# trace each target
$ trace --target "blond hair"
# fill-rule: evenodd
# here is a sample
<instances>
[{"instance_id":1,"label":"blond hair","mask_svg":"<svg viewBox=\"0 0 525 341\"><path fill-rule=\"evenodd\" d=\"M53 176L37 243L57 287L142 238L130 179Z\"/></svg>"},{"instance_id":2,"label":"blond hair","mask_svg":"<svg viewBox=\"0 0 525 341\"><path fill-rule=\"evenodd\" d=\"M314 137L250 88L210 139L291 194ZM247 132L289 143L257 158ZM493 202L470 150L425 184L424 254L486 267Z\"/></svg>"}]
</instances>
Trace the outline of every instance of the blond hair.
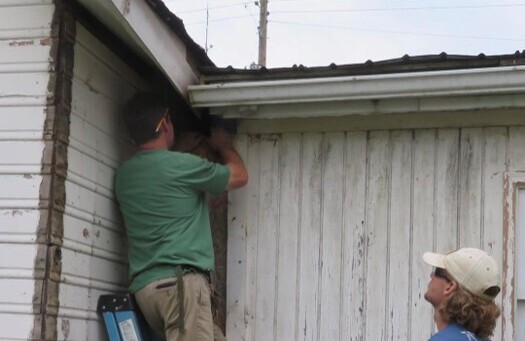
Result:
<instances>
[{"instance_id":1,"label":"blond hair","mask_svg":"<svg viewBox=\"0 0 525 341\"><path fill-rule=\"evenodd\" d=\"M444 322L449 323L456 323L460 325L477 336L484 339L492 336L496 325L496 321L501 313L500 309L493 300L488 301L472 294L458 284L458 287L439 309L439 313Z\"/></svg>"}]
</instances>

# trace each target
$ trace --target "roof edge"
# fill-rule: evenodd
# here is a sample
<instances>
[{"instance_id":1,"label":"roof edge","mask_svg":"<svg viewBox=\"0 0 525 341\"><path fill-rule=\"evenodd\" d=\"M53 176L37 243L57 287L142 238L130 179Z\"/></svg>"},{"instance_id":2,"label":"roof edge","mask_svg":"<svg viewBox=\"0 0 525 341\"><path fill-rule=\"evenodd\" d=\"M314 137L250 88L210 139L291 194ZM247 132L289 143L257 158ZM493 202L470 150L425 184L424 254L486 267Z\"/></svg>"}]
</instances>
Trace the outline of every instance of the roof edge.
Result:
<instances>
[{"instance_id":1,"label":"roof edge","mask_svg":"<svg viewBox=\"0 0 525 341\"><path fill-rule=\"evenodd\" d=\"M259 81L212 84L208 85L194 85L189 87L190 101L193 107L209 107L259 106L264 105L302 103L317 103L389 99L421 98L455 96L469 96L525 93L525 65L516 66L453 70L357 76Z\"/></svg>"},{"instance_id":2,"label":"roof edge","mask_svg":"<svg viewBox=\"0 0 525 341\"><path fill-rule=\"evenodd\" d=\"M517 51L513 54L495 55L449 55L445 53L430 55L411 56L407 55L400 58L376 61L367 60L363 63L337 65L333 63L327 66L308 67L303 65L294 65L290 67L250 69L239 69L229 66L225 68L209 67L202 67L198 70L202 73L204 83L210 84L224 82L240 82L254 80L269 80L315 78L356 75L372 75L397 73L465 69L493 67L515 65L525 65L525 51Z\"/></svg>"}]
</instances>

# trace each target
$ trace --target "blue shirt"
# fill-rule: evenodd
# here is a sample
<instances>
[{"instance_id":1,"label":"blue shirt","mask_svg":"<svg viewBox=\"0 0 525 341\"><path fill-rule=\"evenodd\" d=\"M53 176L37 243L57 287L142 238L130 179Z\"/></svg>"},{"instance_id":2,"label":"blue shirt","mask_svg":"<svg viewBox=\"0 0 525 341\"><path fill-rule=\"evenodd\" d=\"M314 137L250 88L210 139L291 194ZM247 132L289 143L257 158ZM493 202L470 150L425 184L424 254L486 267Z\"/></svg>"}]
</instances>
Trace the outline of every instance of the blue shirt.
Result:
<instances>
[{"instance_id":1,"label":"blue shirt","mask_svg":"<svg viewBox=\"0 0 525 341\"><path fill-rule=\"evenodd\" d=\"M478 337L474 334L463 327L457 324L449 324L443 329L437 333L432 336L428 341L491 341L488 339L482 339Z\"/></svg>"}]
</instances>

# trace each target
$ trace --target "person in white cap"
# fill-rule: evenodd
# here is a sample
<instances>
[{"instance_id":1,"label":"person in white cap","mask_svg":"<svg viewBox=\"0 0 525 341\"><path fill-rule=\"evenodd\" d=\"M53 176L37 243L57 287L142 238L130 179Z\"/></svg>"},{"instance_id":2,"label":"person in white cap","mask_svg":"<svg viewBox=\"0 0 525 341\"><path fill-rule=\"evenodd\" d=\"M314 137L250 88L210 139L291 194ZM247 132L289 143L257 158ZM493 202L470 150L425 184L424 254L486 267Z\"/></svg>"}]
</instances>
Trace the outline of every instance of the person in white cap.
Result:
<instances>
[{"instance_id":1,"label":"person in white cap","mask_svg":"<svg viewBox=\"0 0 525 341\"><path fill-rule=\"evenodd\" d=\"M424 253L423 258L424 262L434 267L425 297L428 302L432 304L435 310L434 319L439 332L430 337L429 341L486 341L493 333L497 319L500 315L500 309L493 301L500 291L500 276L496 261L484 251L474 248L463 248L446 254Z\"/></svg>"}]
</instances>

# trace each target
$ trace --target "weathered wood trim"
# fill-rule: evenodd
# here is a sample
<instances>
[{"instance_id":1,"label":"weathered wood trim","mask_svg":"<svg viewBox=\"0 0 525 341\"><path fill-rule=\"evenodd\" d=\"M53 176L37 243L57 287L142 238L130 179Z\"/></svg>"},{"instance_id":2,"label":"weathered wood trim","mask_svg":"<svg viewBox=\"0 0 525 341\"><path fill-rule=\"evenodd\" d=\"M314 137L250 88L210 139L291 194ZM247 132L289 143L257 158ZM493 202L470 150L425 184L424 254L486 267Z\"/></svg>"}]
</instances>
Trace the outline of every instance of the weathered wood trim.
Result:
<instances>
[{"instance_id":1,"label":"weathered wood trim","mask_svg":"<svg viewBox=\"0 0 525 341\"><path fill-rule=\"evenodd\" d=\"M43 179L40 188L40 208L42 212L37 233L38 252L35 262L35 277L37 281L33 298L33 308L35 316L32 338L38 340L57 340L57 321L59 285L61 269L61 249L63 233L63 217L65 202L65 181L67 173L67 149L69 142L69 124L71 109L73 66L73 49L76 32L76 24L72 11L65 1L57 0L49 40L52 46L51 50L52 70L48 86L48 96L46 108L46 115L43 140L45 145L43 153L42 169Z\"/></svg>"},{"instance_id":2,"label":"weathered wood trim","mask_svg":"<svg viewBox=\"0 0 525 341\"><path fill-rule=\"evenodd\" d=\"M72 8L75 12L75 16L78 22L99 40L109 49L123 61L127 64L143 77L150 81L160 73L150 64L138 55L119 38L105 26L94 16L78 2L74 1L72 4Z\"/></svg>"},{"instance_id":3,"label":"weathered wood trim","mask_svg":"<svg viewBox=\"0 0 525 341\"><path fill-rule=\"evenodd\" d=\"M305 118L259 119L239 119L237 129L238 134L251 134L316 132L321 131L358 131L396 129L455 128L508 126L525 125L525 109L509 109L507 110L489 110L481 112L475 111L462 113L452 112L444 112L429 114L399 114L377 115L354 115L343 117Z\"/></svg>"},{"instance_id":4,"label":"weathered wood trim","mask_svg":"<svg viewBox=\"0 0 525 341\"><path fill-rule=\"evenodd\" d=\"M510 341L514 340L514 335L515 327L518 321L516 321L516 299L515 258L516 242L515 238L516 234L516 220L517 198L518 190L525 187L525 172L506 172L504 175L504 200L503 205L504 209L503 222L503 263L502 274L503 278L502 287L502 332L501 339L504 341Z\"/></svg>"},{"instance_id":5,"label":"weathered wood trim","mask_svg":"<svg viewBox=\"0 0 525 341\"><path fill-rule=\"evenodd\" d=\"M141 42L144 49L148 50L152 57L171 81L175 90L179 92L185 99L188 95L188 85L198 83L200 74L188 60L188 49L185 43L173 33L173 32L149 6L151 6L145 1L97 0L98 3L102 3L110 10L121 15L125 22Z\"/></svg>"},{"instance_id":6,"label":"weathered wood trim","mask_svg":"<svg viewBox=\"0 0 525 341\"><path fill-rule=\"evenodd\" d=\"M213 291L212 294L213 303L212 307L213 309L214 323L220 327L224 333L226 329L226 299L227 267L227 257L228 223L227 219L228 205L228 195L226 192L218 196L208 198L208 205L210 216L210 224L212 231L213 242L215 257L215 270L212 276Z\"/></svg>"},{"instance_id":7,"label":"weathered wood trim","mask_svg":"<svg viewBox=\"0 0 525 341\"><path fill-rule=\"evenodd\" d=\"M203 110L195 110L191 108L187 101L171 83L162 71L143 58L127 45L116 35L111 31L79 2L76 0L71 3L71 8L74 13L76 20L112 52L135 71L147 80L149 84L153 84L156 87L148 90L156 93L163 94L173 108L177 108L176 112L175 127L177 133L183 131L201 129L199 118Z\"/></svg>"}]
</instances>

